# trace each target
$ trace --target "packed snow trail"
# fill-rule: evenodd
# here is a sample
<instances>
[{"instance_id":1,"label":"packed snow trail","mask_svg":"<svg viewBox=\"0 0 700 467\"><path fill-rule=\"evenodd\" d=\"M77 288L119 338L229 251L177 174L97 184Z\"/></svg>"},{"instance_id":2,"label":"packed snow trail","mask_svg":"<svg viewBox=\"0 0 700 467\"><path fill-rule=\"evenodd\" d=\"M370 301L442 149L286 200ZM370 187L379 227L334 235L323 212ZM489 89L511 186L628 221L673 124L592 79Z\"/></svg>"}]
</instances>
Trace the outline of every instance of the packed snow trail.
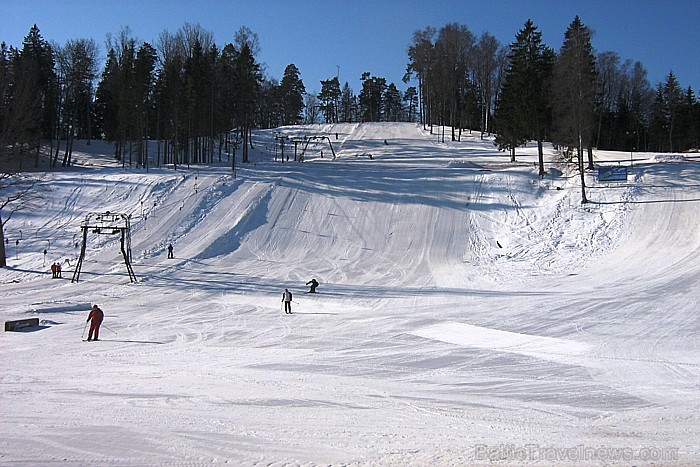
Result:
<instances>
[{"instance_id":1,"label":"packed snow trail","mask_svg":"<svg viewBox=\"0 0 700 467\"><path fill-rule=\"evenodd\" d=\"M17 214L5 228L11 239L21 228L27 241L8 269L0 270L0 308L3 318L41 317L40 330L0 334L0 353L8 364L0 379L0 462L29 465L57 463L116 465L180 463L399 465L450 465L493 461L508 465L541 461L537 449L520 459L506 448L630 448L634 458L586 459L588 464L696 463L699 459L700 359L697 336L700 163L649 159L636 161L629 183L605 186L589 176L591 204L580 206L577 179L566 166L549 162L550 176L540 179L533 165L537 148L524 148L515 163L476 134L446 144L418 125L389 123L286 127L277 130L295 135L329 133L338 157L320 157L320 144L308 152L305 163L272 162L272 132L258 134L254 159L234 176L227 167L201 167L188 173L156 168L146 173L105 168L92 158L90 172L49 173L54 192L42 210ZM132 245L137 284L128 283L115 237L91 235L80 283L47 278L41 250L51 243L47 261L76 257L73 237L86 213L106 211L132 213ZM104 324L118 333L102 332L100 342L79 342L89 307L95 302L106 312ZM287 287L294 292L293 316L281 312L281 292ZM319 294L303 294L312 276L320 281ZM621 155L598 153L600 163ZM167 259L167 244L173 242L175 259Z\"/></svg>"}]
</instances>

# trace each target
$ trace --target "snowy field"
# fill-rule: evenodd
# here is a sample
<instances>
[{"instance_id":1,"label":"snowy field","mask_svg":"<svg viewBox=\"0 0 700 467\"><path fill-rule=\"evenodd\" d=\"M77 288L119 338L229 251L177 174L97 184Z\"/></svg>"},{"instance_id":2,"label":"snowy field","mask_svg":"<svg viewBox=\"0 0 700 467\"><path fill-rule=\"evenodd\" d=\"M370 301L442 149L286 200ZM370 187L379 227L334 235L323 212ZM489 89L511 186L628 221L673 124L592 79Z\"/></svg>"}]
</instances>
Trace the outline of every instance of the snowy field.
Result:
<instances>
[{"instance_id":1,"label":"snowy field","mask_svg":"<svg viewBox=\"0 0 700 467\"><path fill-rule=\"evenodd\" d=\"M337 154L334 160L327 143L310 146L304 163L274 161L273 132L258 133L252 161L233 174L226 159L220 167L131 169L124 170L93 142L92 154L77 154L77 170L50 173L44 182L51 190L40 209L17 212L5 226L10 267L0 270L0 319L40 318L40 327L0 334L0 463L11 465L190 465L228 463L235 465L457 465L472 464L697 465L700 461L700 164L697 157L635 153L628 182L603 184L589 174L589 205L580 205L579 176L547 146L548 176L537 177L535 146L520 150L516 164L476 133L447 144L413 124L342 124L277 129L289 135L328 135ZM81 240L80 223L89 212L131 213L133 268L139 282L130 283L119 249L119 236L90 234L79 283L71 283ZM94 302L106 312L100 342L83 342L87 313ZM629 165L630 153L597 153L599 164ZM281 293L287 287L294 293L293 315L281 311ZM52 280L49 265L61 261L64 278ZM305 294L311 277L321 282L317 295ZM173 243L175 259L167 259L167 244Z\"/></svg>"}]
</instances>

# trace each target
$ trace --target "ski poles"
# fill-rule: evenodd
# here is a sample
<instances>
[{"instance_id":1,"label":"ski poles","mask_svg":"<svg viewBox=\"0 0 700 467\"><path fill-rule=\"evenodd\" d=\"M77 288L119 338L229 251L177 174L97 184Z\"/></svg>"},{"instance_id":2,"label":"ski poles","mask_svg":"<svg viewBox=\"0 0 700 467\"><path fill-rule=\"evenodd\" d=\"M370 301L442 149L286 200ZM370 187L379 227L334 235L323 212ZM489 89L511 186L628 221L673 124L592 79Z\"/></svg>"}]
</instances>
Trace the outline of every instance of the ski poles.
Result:
<instances>
[{"instance_id":1,"label":"ski poles","mask_svg":"<svg viewBox=\"0 0 700 467\"><path fill-rule=\"evenodd\" d=\"M111 330L111 329L103 324L101 326L105 328L116 335L118 335L115 331Z\"/></svg>"},{"instance_id":2,"label":"ski poles","mask_svg":"<svg viewBox=\"0 0 700 467\"><path fill-rule=\"evenodd\" d=\"M83 332L82 331L81 339L84 339L84 335L87 327L87 323L89 322L86 321Z\"/></svg>"}]
</instances>

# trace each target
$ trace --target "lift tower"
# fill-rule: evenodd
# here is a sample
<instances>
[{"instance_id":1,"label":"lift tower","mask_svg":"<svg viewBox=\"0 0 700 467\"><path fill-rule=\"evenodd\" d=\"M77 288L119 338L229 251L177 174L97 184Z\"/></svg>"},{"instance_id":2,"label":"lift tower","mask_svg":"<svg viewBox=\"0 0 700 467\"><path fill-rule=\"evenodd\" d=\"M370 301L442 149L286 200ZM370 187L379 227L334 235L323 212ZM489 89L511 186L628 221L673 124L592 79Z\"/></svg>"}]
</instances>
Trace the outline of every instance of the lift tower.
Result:
<instances>
[{"instance_id":1,"label":"lift tower","mask_svg":"<svg viewBox=\"0 0 700 467\"><path fill-rule=\"evenodd\" d=\"M78 282L82 266L85 256L87 241L89 232L100 235L108 235L121 234L120 247L129 276L131 282L137 282L134 272L131 265L131 248L130 219L126 214L118 213L111 213L108 211L104 213L89 213L81 224L82 236L82 245L80 255L71 282Z\"/></svg>"}]
</instances>

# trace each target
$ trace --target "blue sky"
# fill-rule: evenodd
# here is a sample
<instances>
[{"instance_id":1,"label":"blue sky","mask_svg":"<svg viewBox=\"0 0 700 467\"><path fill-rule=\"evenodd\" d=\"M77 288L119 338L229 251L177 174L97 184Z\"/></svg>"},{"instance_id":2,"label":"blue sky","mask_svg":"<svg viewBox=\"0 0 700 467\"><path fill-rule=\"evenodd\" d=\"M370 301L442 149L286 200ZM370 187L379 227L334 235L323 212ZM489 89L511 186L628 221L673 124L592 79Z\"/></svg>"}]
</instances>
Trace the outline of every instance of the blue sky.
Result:
<instances>
[{"instance_id":1,"label":"blue sky","mask_svg":"<svg viewBox=\"0 0 700 467\"><path fill-rule=\"evenodd\" d=\"M577 14L595 32L591 42L597 51L615 50L622 59L639 60L648 71L653 86L673 70L683 88L690 86L698 93L700 86L700 0L560 0L556 1L386 0L211 0L140 0L0 0L0 41L19 47L31 26L36 23L45 39L63 44L69 39L92 37L102 48L107 33L115 34L124 26L129 26L137 38L154 44L162 31L176 32L185 22L197 24L214 33L216 44L223 45L232 41L236 30L244 24L259 35L261 48L258 60L265 64L267 75L280 79L286 66L292 62L298 67L307 90L312 93L320 90L319 80L332 78L339 72L341 83L348 81L355 92L359 91L361 74L366 71L395 83L401 89L406 89L402 81L407 62L407 50L414 31L430 26L439 28L450 22L466 25L476 36L487 30L505 44L511 43L516 33L529 17L539 27L547 44L558 50L562 43L565 30Z\"/></svg>"}]
</instances>

